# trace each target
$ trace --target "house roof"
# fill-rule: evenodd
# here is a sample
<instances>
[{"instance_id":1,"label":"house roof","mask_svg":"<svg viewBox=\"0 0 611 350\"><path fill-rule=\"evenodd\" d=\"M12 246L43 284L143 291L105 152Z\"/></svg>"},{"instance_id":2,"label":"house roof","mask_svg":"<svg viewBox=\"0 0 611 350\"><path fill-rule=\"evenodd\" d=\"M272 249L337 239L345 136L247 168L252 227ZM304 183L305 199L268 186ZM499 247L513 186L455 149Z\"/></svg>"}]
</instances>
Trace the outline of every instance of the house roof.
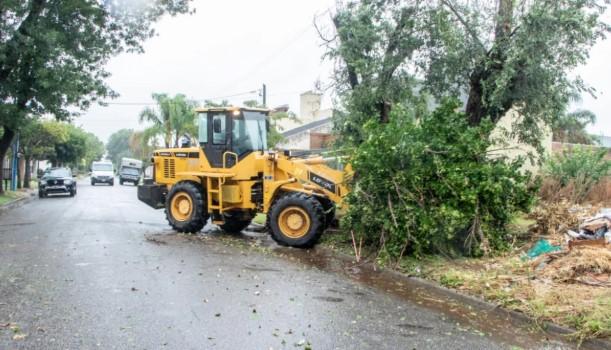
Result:
<instances>
[{"instance_id":1,"label":"house roof","mask_svg":"<svg viewBox=\"0 0 611 350\"><path fill-rule=\"evenodd\" d=\"M288 130L282 133L283 138L284 137L288 137L293 136L298 134L315 128L332 122L332 117L327 117L329 118L325 118L308 123L300 126L293 129Z\"/></svg>"}]
</instances>

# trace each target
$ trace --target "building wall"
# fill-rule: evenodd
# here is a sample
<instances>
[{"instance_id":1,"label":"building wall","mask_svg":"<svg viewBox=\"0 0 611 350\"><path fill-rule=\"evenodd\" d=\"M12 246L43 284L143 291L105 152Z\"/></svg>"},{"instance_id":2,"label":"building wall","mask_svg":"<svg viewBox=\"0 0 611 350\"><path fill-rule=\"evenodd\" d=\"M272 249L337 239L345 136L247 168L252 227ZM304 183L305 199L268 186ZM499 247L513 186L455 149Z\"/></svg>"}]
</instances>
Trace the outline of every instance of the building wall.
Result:
<instances>
[{"instance_id":1,"label":"building wall","mask_svg":"<svg viewBox=\"0 0 611 350\"><path fill-rule=\"evenodd\" d=\"M311 132L310 135L310 149L326 149L330 147L335 139L335 135L328 133Z\"/></svg>"},{"instance_id":2,"label":"building wall","mask_svg":"<svg viewBox=\"0 0 611 350\"><path fill-rule=\"evenodd\" d=\"M278 144L277 148L281 149L302 150L316 149L321 147L312 147L312 135L316 135L313 137L317 140L314 141L315 144L322 142L323 139L321 135L330 135L333 126L331 120L330 122L319 126L285 138L285 141Z\"/></svg>"},{"instance_id":3,"label":"building wall","mask_svg":"<svg viewBox=\"0 0 611 350\"><path fill-rule=\"evenodd\" d=\"M300 95L300 109L299 118L303 124L309 123L317 119L316 113L321 109L322 98L322 94L311 91L307 91Z\"/></svg>"},{"instance_id":4,"label":"building wall","mask_svg":"<svg viewBox=\"0 0 611 350\"><path fill-rule=\"evenodd\" d=\"M538 163L541 157L538 153L535 148L527 144L520 142L514 137L509 136L513 130L513 123L521 117L515 110L510 110L506 115L499 120L495 129L491 134L491 138L497 141L491 146L491 150L498 150L489 153L490 157L503 156L513 160L520 156L527 156L530 154L534 155L533 162L527 160L522 168L533 173L538 173L541 167ZM545 126L545 131L541 141L544 152L543 157L550 155L552 151L552 133L551 128Z\"/></svg>"}]
</instances>

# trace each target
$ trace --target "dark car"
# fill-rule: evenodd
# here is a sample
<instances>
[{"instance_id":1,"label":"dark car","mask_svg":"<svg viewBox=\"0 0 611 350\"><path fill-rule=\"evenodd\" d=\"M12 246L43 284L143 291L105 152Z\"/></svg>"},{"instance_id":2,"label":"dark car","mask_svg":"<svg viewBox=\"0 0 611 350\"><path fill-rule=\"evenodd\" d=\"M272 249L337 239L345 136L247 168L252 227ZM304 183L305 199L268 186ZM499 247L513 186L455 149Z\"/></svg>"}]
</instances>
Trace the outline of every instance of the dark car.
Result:
<instances>
[{"instance_id":1,"label":"dark car","mask_svg":"<svg viewBox=\"0 0 611 350\"><path fill-rule=\"evenodd\" d=\"M41 198L45 197L49 194L69 194L72 198L77 192L77 186L76 181L73 176L70 169L66 168L50 168L45 171L39 181L39 197Z\"/></svg>"}]
</instances>

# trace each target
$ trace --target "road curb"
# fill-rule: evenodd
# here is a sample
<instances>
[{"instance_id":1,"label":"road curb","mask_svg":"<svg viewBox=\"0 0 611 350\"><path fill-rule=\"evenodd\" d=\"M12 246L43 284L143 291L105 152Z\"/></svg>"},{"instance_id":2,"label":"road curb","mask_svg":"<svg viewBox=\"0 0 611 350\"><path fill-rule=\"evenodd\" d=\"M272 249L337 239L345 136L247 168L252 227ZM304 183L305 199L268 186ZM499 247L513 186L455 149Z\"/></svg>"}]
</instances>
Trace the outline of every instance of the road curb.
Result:
<instances>
[{"instance_id":1,"label":"road curb","mask_svg":"<svg viewBox=\"0 0 611 350\"><path fill-rule=\"evenodd\" d=\"M575 330L546 321L542 323L538 322L533 318L521 312L504 308L501 306L472 295L462 293L456 290L445 287L433 281L427 280L423 278L410 276L396 270L374 266L370 261L365 263L359 263L359 267L365 267L371 271L386 275L394 279L409 281L410 284L420 286L427 289L435 291L458 302L483 310L501 312L513 321L532 325L537 324L542 325L542 332L567 340L566 336L576 332ZM588 349L611 349L611 341L600 339L588 339L581 342L581 348ZM320 249L346 262L354 263L354 259L352 256L339 252L327 247L318 246L316 249ZM571 343L576 344L572 340Z\"/></svg>"},{"instance_id":2,"label":"road curb","mask_svg":"<svg viewBox=\"0 0 611 350\"><path fill-rule=\"evenodd\" d=\"M0 206L0 215L1 215L10 210L20 207L25 204L28 203L36 198L35 193L36 195L36 191L31 191L26 194L26 196L16 199L15 200Z\"/></svg>"}]
</instances>

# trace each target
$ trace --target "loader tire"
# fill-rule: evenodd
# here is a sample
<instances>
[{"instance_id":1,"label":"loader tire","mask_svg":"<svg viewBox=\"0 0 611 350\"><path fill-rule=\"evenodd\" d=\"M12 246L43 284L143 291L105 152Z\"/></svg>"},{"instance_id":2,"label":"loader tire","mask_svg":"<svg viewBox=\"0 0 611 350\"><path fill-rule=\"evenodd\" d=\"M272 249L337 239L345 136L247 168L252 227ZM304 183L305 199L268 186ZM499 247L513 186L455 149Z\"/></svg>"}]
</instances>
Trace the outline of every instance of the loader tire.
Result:
<instances>
[{"instance_id":1,"label":"loader tire","mask_svg":"<svg viewBox=\"0 0 611 350\"><path fill-rule=\"evenodd\" d=\"M319 239L325 228L325 214L322 206L319 201L311 196L301 193L288 193L275 201L268 213L267 224L272 237L277 243L281 245L302 248L307 248L313 246Z\"/></svg>"},{"instance_id":2,"label":"loader tire","mask_svg":"<svg viewBox=\"0 0 611 350\"><path fill-rule=\"evenodd\" d=\"M165 207L166 218L173 229L179 232L188 233L198 233L204 226L208 217L205 208L205 201L201 190L194 183L188 182L180 182L172 187L166 198L166 209Z\"/></svg>"}]
</instances>

